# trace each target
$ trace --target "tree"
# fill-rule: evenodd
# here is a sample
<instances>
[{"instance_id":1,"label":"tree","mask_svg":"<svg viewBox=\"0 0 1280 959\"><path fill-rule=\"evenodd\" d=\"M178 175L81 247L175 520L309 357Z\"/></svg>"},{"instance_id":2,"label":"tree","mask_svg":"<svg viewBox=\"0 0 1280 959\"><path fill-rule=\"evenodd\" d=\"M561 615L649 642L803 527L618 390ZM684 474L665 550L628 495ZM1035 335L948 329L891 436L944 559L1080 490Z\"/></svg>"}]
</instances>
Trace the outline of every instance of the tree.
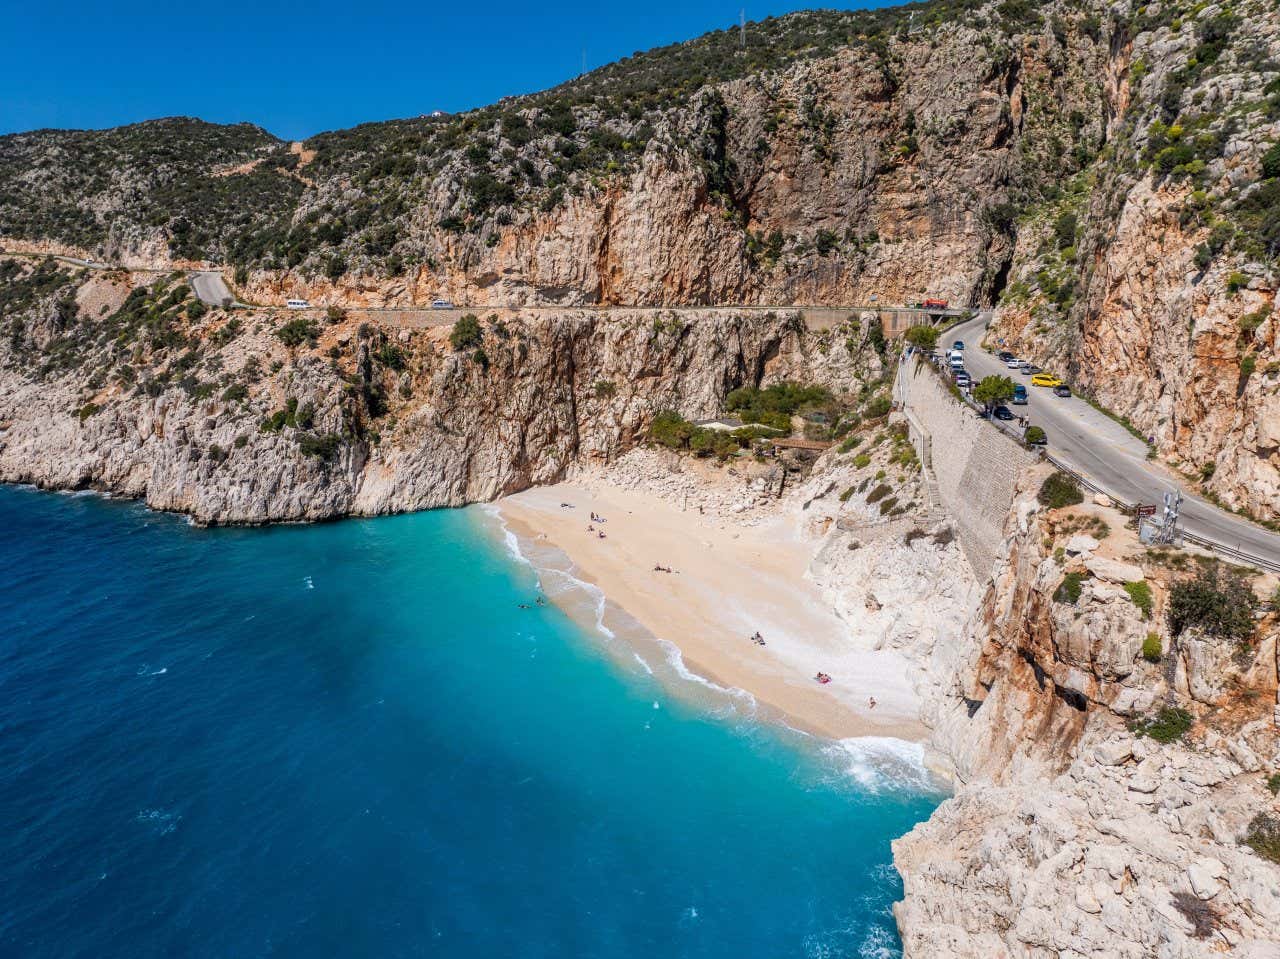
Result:
<instances>
[{"instance_id":1,"label":"tree","mask_svg":"<svg viewBox=\"0 0 1280 959\"><path fill-rule=\"evenodd\" d=\"M458 320L450 334L450 342L452 347L456 352L480 346L483 339L483 334L477 317L473 314L466 314Z\"/></svg>"},{"instance_id":2,"label":"tree","mask_svg":"<svg viewBox=\"0 0 1280 959\"><path fill-rule=\"evenodd\" d=\"M1014 383L1008 376L990 375L981 380L973 390L973 397L975 401L981 403L988 409L1011 400L1014 394Z\"/></svg>"},{"instance_id":3,"label":"tree","mask_svg":"<svg viewBox=\"0 0 1280 959\"><path fill-rule=\"evenodd\" d=\"M905 335L906 342L923 351L930 351L935 348L938 338L938 330L928 323L909 327Z\"/></svg>"}]
</instances>

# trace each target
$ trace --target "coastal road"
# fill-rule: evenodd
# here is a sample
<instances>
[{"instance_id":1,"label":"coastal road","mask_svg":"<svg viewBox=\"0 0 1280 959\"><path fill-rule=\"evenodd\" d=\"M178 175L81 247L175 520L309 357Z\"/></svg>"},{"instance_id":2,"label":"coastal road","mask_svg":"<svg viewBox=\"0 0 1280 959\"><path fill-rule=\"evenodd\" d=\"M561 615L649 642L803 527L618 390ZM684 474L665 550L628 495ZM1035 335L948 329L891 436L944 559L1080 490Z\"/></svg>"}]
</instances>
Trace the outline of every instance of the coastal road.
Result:
<instances>
[{"instance_id":1,"label":"coastal road","mask_svg":"<svg viewBox=\"0 0 1280 959\"><path fill-rule=\"evenodd\" d=\"M965 341L965 365L975 382L988 375L1006 375L1027 387L1029 399L1025 407L1010 407L1026 415L1031 423L1046 429L1049 453L1112 495L1127 502L1161 505L1164 492L1179 488L1182 492L1181 525L1187 532L1280 565L1280 536L1231 514L1190 493L1188 487L1166 467L1147 459L1147 446L1119 424L1077 397L1059 398L1049 389L1030 386L1030 376L1007 369L998 357L979 348L991 315L986 312L944 333L939 342L940 350L958 339Z\"/></svg>"},{"instance_id":2,"label":"coastal road","mask_svg":"<svg viewBox=\"0 0 1280 959\"><path fill-rule=\"evenodd\" d=\"M209 305L220 306L227 300L236 301L220 272L208 271L191 272L189 276L191 287L201 301Z\"/></svg>"}]
</instances>

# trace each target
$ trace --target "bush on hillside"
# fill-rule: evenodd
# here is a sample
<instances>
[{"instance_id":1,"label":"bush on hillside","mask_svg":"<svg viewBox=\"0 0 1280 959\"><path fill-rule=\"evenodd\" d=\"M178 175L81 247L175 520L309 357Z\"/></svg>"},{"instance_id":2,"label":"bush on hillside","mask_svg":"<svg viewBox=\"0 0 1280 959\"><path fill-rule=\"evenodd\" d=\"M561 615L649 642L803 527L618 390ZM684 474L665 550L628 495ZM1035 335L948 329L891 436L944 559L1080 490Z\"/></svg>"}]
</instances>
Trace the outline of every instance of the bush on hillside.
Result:
<instances>
[{"instance_id":1,"label":"bush on hillside","mask_svg":"<svg viewBox=\"0 0 1280 959\"><path fill-rule=\"evenodd\" d=\"M1260 856L1280 865L1280 818L1271 813L1261 812L1253 818L1242 841Z\"/></svg>"},{"instance_id":2,"label":"bush on hillside","mask_svg":"<svg viewBox=\"0 0 1280 959\"><path fill-rule=\"evenodd\" d=\"M1240 641L1246 640L1252 635L1254 627L1253 616L1257 601L1248 584L1236 572L1223 572L1215 565L1201 571L1194 578L1176 582L1169 593L1168 624L1172 635L1178 636L1187 628L1197 628L1212 636Z\"/></svg>"},{"instance_id":3,"label":"bush on hillside","mask_svg":"<svg viewBox=\"0 0 1280 959\"><path fill-rule=\"evenodd\" d=\"M1163 744L1171 743L1180 739L1189 731L1194 721L1192 714L1186 710L1178 707L1163 706L1154 715L1137 719L1129 724L1130 731L1139 736L1145 736Z\"/></svg>"},{"instance_id":4,"label":"bush on hillside","mask_svg":"<svg viewBox=\"0 0 1280 959\"><path fill-rule=\"evenodd\" d=\"M276 335L287 347L296 347L308 342L314 343L320 333L317 324L312 320L304 318L298 318L287 323L276 330Z\"/></svg>"},{"instance_id":5,"label":"bush on hillside","mask_svg":"<svg viewBox=\"0 0 1280 959\"><path fill-rule=\"evenodd\" d=\"M1062 472L1053 472L1042 484L1037 496L1038 503L1046 507L1052 509L1081 504L1083 500L1083 494L1075 479Z\"/></svg>"},{"instance_id":6,"label":"bush on hillside","mask_svg":"<svg viewBox=\"0 0 1280 959\"><path fill-rule=\"evenodd\" d=\"M459 352L480 347L483 340L483 335L478 318L473 314L466 314L456 322L450 334L450 345L455 352Z\"/></svg>"},{"instance_id":7,"label":"bush on hillside","mask_svg":"<svg viewBox=\"0 0 1280 959\"><path fill-rule=\"evenodd\" d=\"M1148 632L1144 640L1142 647L1142 655L1145 660L1150 663L1160 663L1163 651L1160 636L1155 632Z\"/></svg>"},{"instance_id":8,"label":"bush on hillside","mask_svg":"<svg viewBox=\"0 0 1280 959\"><path fill-rule=\"evenodd\" d=\"M1054 594L1054 601L1074 605L1079 601L1082 591L1082 585L1087 576L1078 572L1073 572L1065 575Z\"/></svg>"},{"instance_id":9,"label":"bush on hillside","mask_svg":"<svg viewBox=\"0 0 1280 959\"><path fill-rule=\"evenodd\" d=\"M1152 613L1153 603L1153 597L1149 584L1144 580L1126 582L1123 588L1135 606L1142 612L1144 619L1149 619Z\"/></svg>"}]
</instances>

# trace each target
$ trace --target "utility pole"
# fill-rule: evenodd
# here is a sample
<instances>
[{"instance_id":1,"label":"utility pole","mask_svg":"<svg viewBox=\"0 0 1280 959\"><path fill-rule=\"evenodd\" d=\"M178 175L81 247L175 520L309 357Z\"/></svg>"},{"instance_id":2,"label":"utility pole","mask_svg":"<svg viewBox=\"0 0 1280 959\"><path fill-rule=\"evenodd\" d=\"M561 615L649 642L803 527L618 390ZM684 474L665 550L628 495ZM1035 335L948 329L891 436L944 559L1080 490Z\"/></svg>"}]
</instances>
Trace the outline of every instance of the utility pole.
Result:
<instances>
[{"instance_id":1,"label":"utility pole","mask_svg":"<svg viewBox=\"0 0 1280 959\"><path fill-rule=\"evenodd\" d=\"M743 7L740 11L740 49L745 50L745 42L746 38L745 31L745 10Z\"/></svg>"}]
</instances>

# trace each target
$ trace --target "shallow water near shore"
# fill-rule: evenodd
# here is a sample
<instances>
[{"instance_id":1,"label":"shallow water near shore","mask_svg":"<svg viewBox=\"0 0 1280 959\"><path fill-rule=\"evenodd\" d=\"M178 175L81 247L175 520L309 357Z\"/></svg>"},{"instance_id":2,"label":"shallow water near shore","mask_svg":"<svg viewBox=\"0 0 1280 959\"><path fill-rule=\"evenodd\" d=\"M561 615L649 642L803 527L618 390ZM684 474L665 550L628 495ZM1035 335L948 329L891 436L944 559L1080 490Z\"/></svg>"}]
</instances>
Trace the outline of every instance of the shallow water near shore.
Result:
<instances>
[{"instance_id":1,"label":"shallow water near shore","mask_svg":"<svg viewBox=\"0 0 1280 959\"><path fill-rule=\"evenodd\" d=\"M478 508L270 530L202 530L134 504L0 487L0 806L10 813L0 839L0 953L33 957L250 956L893 956L899 951L889 906L901 893L888 842L928 815L939 799L905 743L867 740L826 743L762 721L740 697L685 679L660 646L629 645L625 619L605 618L603 632L557 606L532 606L540 580L554 588L548 573L511 555L496 520ZM600 603L587 589L558 602Z\"/></svg>"}]
</instances>

